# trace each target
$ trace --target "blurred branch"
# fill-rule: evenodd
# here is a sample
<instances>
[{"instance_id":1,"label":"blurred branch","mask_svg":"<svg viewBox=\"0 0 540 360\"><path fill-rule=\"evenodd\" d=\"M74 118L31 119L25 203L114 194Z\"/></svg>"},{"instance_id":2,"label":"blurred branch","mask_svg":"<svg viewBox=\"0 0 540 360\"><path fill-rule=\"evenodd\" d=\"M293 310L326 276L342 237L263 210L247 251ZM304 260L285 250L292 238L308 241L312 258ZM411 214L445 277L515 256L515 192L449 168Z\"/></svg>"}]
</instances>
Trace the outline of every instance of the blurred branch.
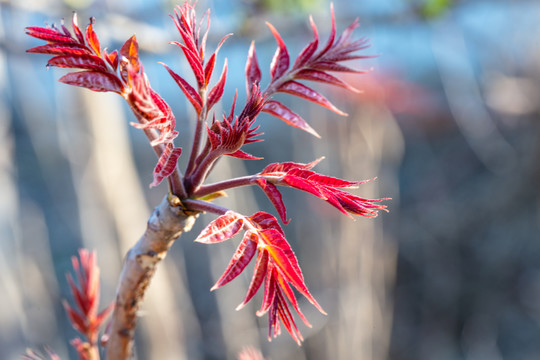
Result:
<instances>
[{"instance_id":1,"label":"blurred branch","mask_svg":"<svg viewBox=\"0 0 540 360\"><path fill-rule=\"evenodd\" d=\"M458 27L441 25L441 28L434 29L432 46L441 79L451 112L463 135L475 153L488 169L495 173L501 173L510 170L516 163L517 154L515 150L504 138L497 128L493 120L483 105L482 95L471 64L469 53L466 46L463 34Z\"/></svg>"}]
</instances>

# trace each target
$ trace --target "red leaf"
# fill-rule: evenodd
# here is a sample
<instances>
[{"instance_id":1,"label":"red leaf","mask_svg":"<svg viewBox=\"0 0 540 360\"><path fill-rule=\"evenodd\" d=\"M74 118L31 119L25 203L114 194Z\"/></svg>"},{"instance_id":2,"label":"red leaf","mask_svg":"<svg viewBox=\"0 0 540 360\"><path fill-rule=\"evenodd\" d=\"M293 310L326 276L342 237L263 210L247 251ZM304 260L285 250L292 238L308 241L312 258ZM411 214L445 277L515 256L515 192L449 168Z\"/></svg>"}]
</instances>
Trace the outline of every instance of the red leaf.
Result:
<instances>
[{"instance_id":1,"label":"red leaf","mask_svg":"<svg viewBox=\"0 0 540 360\"><path fill-rule=\"evenodd\" d=\"M183 7L178 6L178 10L180 10L180 15L176 8L175 11L176 18L172 18L186 46L190 49L195 53L199 53L195 44L195 33L193 28L194 24L194 11L190 4L186 3Z\"/></svg>"},{"instance_id":2,"label":"red leaf","mask_svg":"<svg viewBox=\"0 0 540 360\"><path fill-rule=\"evenodd\" d=\"M139 129L156 129L161 131L160 137L151 141L151 146L155 146L159 144L171 142L179 134L174 130L175 124L175 119L169 106L155 91L148 87L140 90L138 80L134 86L137 90L131 92L129 101L138 118L141 123L131 123L131 125ZM140 74L134 77L142 77Z\"/></svg>"},{"instance_id":3,"label":"red leaf","mask_svg":"<svg viewBox=\"0 0 540 360\"><path fill-rule=\"evenodd\" d=\"M282 120L287 124L305 131L319 138L320 136L306 121L297 114L292 111L284 105L279 102L273 100L269 100L263 108L262 111L270 114Z\"/></svg>"},{"instance_id":4,"label":"red leaf","mask_svg":"<svg viewBox=\"0 0 540 360\"><path fill-rule=\"evenodd\" d=\"M156 92L153 89L149 88L150 97L154 106L155 106L157 112L164 117L168 126L170 126L171 130L175 128L175 119L172 111L169 106L161 96Z\"/></svg>"},{"instance_id":5,"label":"red leaf","mask_svg":"<svg viewBox=\"0 0 540 360\"><path fill-rule=\"evenodd\" d=\"M369 217L375 217L378 215L377 210L388 211L385 205L375 204L377 202L388 200L390 198L376 199L369 199L361 198L355 195L342 191L338 190L334 190L334 195L344 209L352 214Z\"/></svg>"},{"instance_id":6,"label":"red leaf","mask_svg":"<svg viewBox=\"0 0 540 360\"><path fill-rule=\"evenodd\" d=\"M99 92L105 92L110 91L122 94L124 89L124 86L120 80L114 75L107 73L91 71L83 71L66 74L58 80L58 81L71 85L88 88L88 89Z\"/></svg>"},{"instance_id":7,"label":"red leaf","mask_svg":"<svg viewBox=\"0 0 540 360\"><path fill-rule=\"evenodd\" d=\"M343 116L347 116L347 114L338 109L323 96L317 92L310 88L298 82L294 81L289 81L279 87L278 91L288 93L300 97L318 104L327 108Z\"/></svg>"},{"instance_id":8,"label":"red leaf","mask_svg":"<svg viewBox=\"0 0 540 360\"><path fill-rule=\"evenodd\" d=\"M350 44L349 40L355 28L359 27L359 20L357 17L342 33L337 40L334 47L341 48L347 51L350 49L358 50L359 49L366 44L367 40L365 39L360 39L351 43Z\"/></svg>"},{"instance_id":9,"label":"red leaf","mask_svg":"<svg viewBox=\"0 0 540 360\"><path fill-rule=\"evenodd\" d=\"M164 128L161 132L159 137L156 139L151 141L150 144L152 146L156 146L162 144L167 144L171 143L178 135L178 132L173 130L167 124L169 123L164 123Z\"/></svg>"},{"instance_id":10,"label":"red leaf","mask_svg":"<svg viewBox=\"0 0 540 360\"><path fill-rule=\"evenodd\" d=\"M306 62L310 59L317 49L319 40L318 33L317 29L312 17L310 16L309 20L314 33L314 40L307 45L298 56L293 66L293 70L299 68L306 64Z\"/></svg>"},{"instance_id":11,"label":"red leaf","mask_svg":"<svg viewBox=\"0 0 540 360\"><path fill-rule=\"evenodd\" d=\"M219 80L210 91L208 95L207 102L207 110L210 110L221 98L223 94L226 80L227 70L227 59L225 59L223 70L221 76Z\"/></svg>"},{"instance_id":12,"label":"red leaf","mask_svg":"<svg viewBox=\"0 0 540 360\"><path fill-rule=\"evenodd\" d=\"M331 32L327 41L327 43L323 49L321 50L319 54L323 54L327 52L334 44L334 43L336 32L335 16L334 12L333 3L331 3Z\"/></svg>"},{"instance_id":13,"label":"red leaf","mask_svg":"<svg viewBox=\"0 0 540 360\"><path fill-rule=\"evenodd\" d=\"M281 316L282 310L282 304L279 303L279 297L274 305L270 309L268 316L268 341L272 341L272 334L274 338L281 334L281 330L280 325L279 318L283 318L285 316ZM298 343L298 339L293 335L294 340ZM256 314L261 316L264 314Z\"/></svg>"},{"instance_id":14,"label":"red leaf","mask_svg":"<svg viewBox=\"0 0 540 360\"><path fill-rule=\"evenodd\" d=\"M281 194L275 185L269 182L264 179L257 179L257 183L265 193L276 209L283 223L287 224L291 221L287 219L286 212L286 208L283 202Z\"/></svg>"},{"instance_id":15,"label":"red leaf","mask_svg":"<svg viewBox=\"0 0 540 360\"><path fill-rule=\"evenodd\" d=\"M149 185L152 187L159 185L163 179L167 177L172 174L176 167L177 160L181 153L181 148L174 148L173 143L168 143L159 159L157 164L153 172L154 178L153 182Z\"/></svg>"},{"instance_id":16,"label":"red leaf","mask_svg":"<svg viewBox=\"0 0 540 360\"><path fill-rule=\"evenodd\" d=\"M202 107L202 100L199 94L190 84L177 74L170 69L165 63L161 63L166 69L173 78L182 91L193 106L198 114L200 114Z\"/></svg>"},{"instance_id":17,"label":"red leaf","mask_svg":"<svg viewBox=\"0 0 540 360\"><path fill-rule=\"evenodd\" d=\"M145 129L151 128L160 130L160 137L151 141L151 146L169 143L179 134L174 130L175 124L175 119L170 108L167 104L156 92L152 90L142 68L139 73L134 72L132 67L129 63L127 66L130 90L126 99L137 118L140 124L132 123L132 125L138 128Z\"/></svg>"},{"instance_id":18,"label":"red leaf","mask_svg":"<svg viewBox=\"0 0 540 360\"><path fill-rule=\"evenodd\" d=\"M310 172L312 173L308 178L308 180L316 183L322 185L337 188L353 188L358 186L361 182L353 182L333 177L318 174L314 172Z\"/></svg>"},{"instance_id":19,"label":"red leaf","mask_svg":"<svg viewBox=\"0 0 540 360\"><path fill-rule=\"evenodd\" d=\"M359 93L360 91L340 79L322 71L312 70L308 69L304 69L296 73L295 78L300 79L315 81L329 84L341 87L356 93Z\"/></svg>"},{"instance_id":20,"label":"red leaf","mask_svg":"<svg viewBox=\"0 0 540 360\"><path fill-rule=\"evenodd\" d=\"M101 56L101 50L99 41L97 36L93 29L93 19L91 19L91 23L87 26L85 35L88 45L92 48L96 55Z\"/></svg>"},{"instance_id":21,"label":"red leaf","mask_svg":"<svg viewBox=\"0 0 540 360\"><path fill-rule=\"evenodd\" d=\"M242 229L244 222L243 218L238 216L239 215L229 210L227 213L219 217L210 223L195 240L197 242L208 244L216 243L228 240L234 236Z\"/></svg>"},{"instance_id":22,"label":"red leaf","mask_svg":"<svg viewBox=\"0 0 540 360\"><path fill-rule=\"evenodd\" d=\"M206 64L204 68L204 72L205 78L204 85L205 89L207 87L209 83L214 69L216 58L216 53L213 53Z\"/></svg>"},{"instance_id":23,"label":"red leaf","mask_svg":"<svg viewBox=\"0 0 540 360\"><path fill-rule=\"evenodd\" d=\"M204 68L205 81L204 85L206 87L209 83L213 72L217 54L219 50L228 37L232 36L232 34L228 34L221 40L213 54L211 56ZM201 58L203 58L203 55L201 55Z\"/></svg>"},{"instance_id":24,"label":"red leaf","mask_svg":"<svg viewBox=\"0 0 540 360\"><path fill-rule=\"evenodd\" d=\"M97 327L101 326L101 325L105 319L109 316L114 309L115 307L115 302L112 302L111 304L99 313L95 321L95 325L97 325Z\"/></svg>"},{"instance_id":25,"label":"red leaf","mask_svg":"<svg viewBox=\"0 0 540 360\"><path fill-rule=\"evenodd\" d=\"M307 319L301 311L299 307L299 305L295 295L292 289L286 279L278 273L276 273L277 280L281 289L285 294L285 295L304 323L309 327L311 327L311 325L308 321Z\"/></svg>"},{"instance_id":26,"label":"red leaf","mask_svg":"<svg viewBox=\"0 0 540 360\"><path fill-rule=\"evenodd\" d=\"M97 71L108 71L105 62L101 58L94 55L80 54L82 55L62 55L56 56L50 59L48 63L49 66L55 66L65 68L75 68L92 70Z\"/></svg>"},{"instance_id":27,"label":"red leaf","mask_svg":"<svg viewBox=\"0 0 540 360\"><path fill-rule=\"evenodd\" d=\"M253 40L249 49L248 56L245 69L246 77L246 91L249 97L251 93L251 89L253 85L259 85L261 78L261 73L258 62L255 48L255 44Z\"/></svg>"},{"instance_id":28,"label":"red leaf","mask_svg":"<svg viewBox=\"0 0 540 360\"><path fill-rule=\"evenodd\" d=\"M282 233L273 228L269 228L260 231L260 239L264 244L275 265L279 268L281 274L285 276L286 279L294 285L303 283L303 276L299 267L298 262L289 244L284 237Z\"/></svg>"},{"instance_id":29,"label":"red leaf","mask_svg":"<svg viewBox=\"0 0 540 360\"><path fill-rule=\"evenodd\" d=\"M222 138L220 133L218 133L213 130L214 126L211 128L206 125L207 132L210 143L212 149L215 149L219 147L221 143ZM221 127L218 128L221 130Z\"/></svg>"},{"instance_id":30,"label":"red leaf","mask_svg":"<svg viewBox=\"0 0 540 360\"><path fill-rule=\"evenodd\" d=\"M212 291L228 283L238 276L247 266L255 254L257 249L257 235L250 231L246 232L242 241L239 245L224 273L211 289Z\"/></svg>"},{"instance_id":31,"label":"red leaf","mask_svg":"<svg viewBox=\"0 0 540 360\"><path fill-rule=\"evenodd\" d=\"M253 297L257 292L266 276L268 263L268 252L264 250L259 251L252 278L245 297L243 301L235 310L239 310L245 306Z\"/></svg>"},{"instance_id":32,"label":"red leaf","mask_svg":"<svg viewBox=\"0 0 540 360\"><path fill-rule=\"evenodd\" d=\"M276 291L276 283L273 279L273 272L275 272L275 265L269 258L267 272L265 282L264 295L261 307L256 314L258 316L262 316L270 307L273 304L276 294L279 290ZM267 248L264 252L268 252ZM271 253L268 254L271 256Z\"/></svg>"},{"instance_id":33,"label":"red leaf","mask_svg":"<svg viewBox=\"0 0 540 360\"><path fill-rule=\"evenodd\" d=\"M205 56L206 46L208 35L210 28L210 21L211 23L210 14L210 9L208 9L205 14L206 18L207 18L206 25L206 29L204 33L203 37L198 46L199 48L199 54L200 58L204 60ZM200 19L200 22L197 30L196 39L199 40L200 38L200 32L202 25L204 17ZM221 39L223 40L219 43L221 44L225 40ZM233 34L229 34L228 36Z\"/></svg>"},{"instance_id":34,"label":"red leaf","mask_svg":"<svg viewBox=\"0 0 540 360\"><path fill-rule=\"evenodd\" d=\"M323 187L320 188L320 189L324 196L324 198L321 198L331 205L335 207L337 209L342 213L352 219L353 219L352 215L343 207L341 202L336 195L335 195L338 190L334 189L331 190L327 188Z\"/></svg>"},{"instance_id":35,"label":"red leaf","mask_svg":"<svg viewBox=\"0 0 540 360\"><path fill-rule=\"evenodd\" d=\"M266 166L259 174L263 175L266 174L272 174L285 175L289 170L294 169L299 169L308 170L312 168L325 158L322 157L312 162L307 164L290 162L278 163L273 163Z\"/></svg>"},{"instance_id":36,"label":"red leaf","mask_svg":"<svg viewBox=\"0 0 540 360\"><path fill-rule=\"evenodd\" d=\"M109 64L113 69L115 71L117 70L119 62L118 51L116 51L116 50L111 53L106 52L106 50L103 51L105 58Z\"/></svg>"},{"instance_id":37,"label":"red leaf","mask_svg":"<svg viewBox=\"0 0 540 360\"><path fill-rule=\"evenodd\" d=\"M83 288L81 291L75 283L71 274L67 274L66 276L68 283L70 287L70 290L74 298L74 300L77 306L84 312L86 312L88 308L88 298L85 293ZM82 288L82 280L79 278L78 280ZM74 264L74 267L77 271L77 268ZM79 272L78 275L80 274Z\"/></svg>"},{"instance_id":38,"label":"red leaf","mask_svg":"<svg viewBox=\"0 0 540 360\"><path fill-rule=\"evenodd\" d=\"M326 201L326 196L322 193L318 186L301 177L287 174L282 179L283 183L295 188L305 191L314 195Z\"/></svg>"},{"instance_id":39,"label":"red leaf","mask_svg":"<svg viewBox=\"0 0 540 360\"><path fill-rule=\"evenodd\" d=\"M281 233L274 229L268 229L261 232L260 238L264 241L267 246L266 248L268 251L271 258L278 268L280 273L288 281L318 309L321 313L326 314L321 307L309 292L306 285L296 257L290 246Z\"/></svg>"},{"instance_id":40,"label":"red leaf","mask_svg":"<svg viewBox=\"0 0 540 360\"><path fill-rule=\"evenodd\" d=\"M177 42L172 43L179 46L182 50L195 76L199 88L204 88L205 79L204 72L201 61L196 51L192 50L185 45Z\"/></svg>"},{"instance_id":41,"label":"red leaf","mask_svg":"<svg viewBox=\"0 0 540 360\"><path fill-rule=\"evenodd\" d=\"M259 228L263 230L266 229L272 229L276 230L282 234L284 237L284 233L276 218L270 214L269 214L265 212L259 212L249 217L250 220L256 224Z\"/></svg>"},{"instance_id":42,"label":"red leaf","mask_svg":"<svg viewBox=\"0 0 540 360\"><path fill-rule=\"evenodd\" d=\"M52 43L39 46L26 50L26 52L31 53L35 53L57 55L76 55L91 54L88 50L78 44L65 44Z\"/></svg>"},{"instance_id":43,"label":"red leaf","mask_svg":"<svg viewBox=\"0 0 540 360\"><path fill-rule=\"evenodd\" d=\"M72 26L75 34L80 44L84 44L85 43L84 38L84 36L81 31L78 25L78 22L77 15L74 11L72 19Z\"/></svg>"},{"instance_id":44,"label":"red leaf","mask_svg":"<svg viewBox=\"0 0 540 360\"><path fill-rule=\"evenodd\" d=\"M255 247L259 250L251 282L243 302L237 307L237 311L245 306L253 297L264 281L264 294L262 304L256 315L260 316L269 311L269 336L280 334L280 321L297 343L303 340L288 306L286 298L290 301L294 308L305 323L310 326L305 317L300 310L290 283L302 294L320 311L324 314L324 311L309 292L306 285L296 257L286 239L277 219L268 213L260 212L248 217L242 217L230 211L217 219L223 222L223 226L219 224L216 226L212 224L202 232L211 237L225 227L241 219L248 220L241 225L248 230L224 273L212 289L217 288L227 283L236 277L244 270L254 255Z\"/></svg>"},{"instance_id":45,"label":"red leaf","mask_svg":"<svg viewBox=\"0 0 540 360\"><path fill-rule=\"evenodd\" d=\"M83 318L83 315L80 314L75 310L65 301L63 301L63 305L66 312L74 329L84 334L87 332L87 327Z\"/></svg>"},{"instance_id":46,"label":"red leaf","mask_svg":"<svg viewBox=\"0 0 540 360\"><path fill-rule=\"evenodd\" d=\"M272 79L276 79L281 77L289 68L289 55L286 46L283 41L283 40L277 31L270 23L266 22L276 40L278 47L275 53L270 66L270 70Z\"/></svg>"},{"instance_id":47,"label":"red leaf","mask_svg":"<svg viewBox=\"0 0 540 360\"><path fill-rule=\"evenodd\" d=\"M137 40L135 35L134 35L126 41L122 46L120 50L120 55L126 58L131 65L134 72L138 73L140 69L139 52L139 48Z\"/></svg>"},{"instance_id":48,"label":"red leaf","mask_svg":"<svg viewBox=\"0 0 540 360\"><path fill-rule=\"evenodd\" d=\"M322 158L309 164L285 163L275 163L269 165L258 174L264 176L275 184L289 186L312 194L327 202L346 215L352 218L351 214L369 217L377 216L377 210L387 211L385 205L375 203L389 199L365 199L338 189L341 188L353 188L368 181L359 181L355 182L318 174L309 170L321 160Z\"/></svg>"},{"instance_id":49,"label":"red leaf","mask_svg":"<svg viewBox=\"0 0 540 360\"><path fill-rule=\"evenodd\" d=\"M257 157L247 153L241 150L237 150L236 152L230 154L226 154L229 156L246 160L257 160L264 159L261 157Z\"/></svg>"},{"instance_id":50,"label":"red leaf","mask_svg":"<svg viewBox=\"0 0 540 360\"><path fill-rule=\"evenodd\" d=\"M65 35L53 29L40 27L26 27L26 34L35 38L41 39L47 41L51 43L74 43L74 39L70 36Z\"/></svg>"},{"instance_id":51,"label":"red leaf","mask_svg":"<svg viewBox=\"0 0 540 360\"><path fill-rule=\"evenodd\" d=\"M331 61L319 61L321 62L317 62L314 66L317 70L327 71L338 72L348 72L360 74L367 73L366 71L361 71L342 65L336 63Z\"/></svg>"},{"instance_id":52,"label":"red leaf","mask_svg":"<svg viewBox=\"0 0 540 360\"><path fill-rule=\"evenodd\" d=\"M280 291L276 295L276 300L272 310L269 314L269 318L272 318L272 322L268 323L274 325L274 338L281 333L281 330L275 314L277 313L279 317L286 329L300 347L302 341L304 340L295 323L292 315L289 309L285 300ZM272 334L272 327L269 330L269 340Z\"/></svg>"}]
</instances>

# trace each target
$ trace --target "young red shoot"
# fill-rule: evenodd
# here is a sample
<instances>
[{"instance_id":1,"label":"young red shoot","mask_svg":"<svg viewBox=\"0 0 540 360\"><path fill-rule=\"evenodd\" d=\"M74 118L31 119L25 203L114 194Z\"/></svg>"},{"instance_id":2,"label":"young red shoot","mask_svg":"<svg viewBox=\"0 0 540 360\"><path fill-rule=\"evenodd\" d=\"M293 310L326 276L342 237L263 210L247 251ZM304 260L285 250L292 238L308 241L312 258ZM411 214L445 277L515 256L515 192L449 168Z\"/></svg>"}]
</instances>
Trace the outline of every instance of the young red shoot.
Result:
<instances>
[{"instance_id":1,"label":"young red shoot","mask_svg":"<svg viewBox=\"0 0 540 360\"><path fill-rule=\"evenodd\" d=\"M73 34L65 27L27 27L27 34L48 43L27 51L52 55L47 65L79 70L60 77L62 82L96 91L117 93L127 101L137 120L132 125L144 131L158 157L151 186L156 186L167 178L169 182L169 204L182 209L186 214L205 211L221 215L203 230L195 241L207 244L223 242L242 232L243 236L230 262L212 290L225 285L237 277L255 259L253 275L247 292L238 309L246 305L262 287L263 299L257 315L269 314L269 338L277 336L283 327L299 345L303 339L289 307L294 310L306 325L311 326L300 310L295 292L300 293L324 315L323 310L308 290L297 259L277 219L268 213L258 212L251 216L243 215L211 202L225 194L224 190L247 185L259 185L274 206L282 222L288 224L286 207L279 186L291 187L311 194L325 201L347 216L376 217L379 210L386 211L386 206L379 203L387 199L367 199L348 192L366 181L349 181L316 173L312 169L321 159L307 164L288 162L270 164L256 174L205 185L206 179L221 157L228 156L251 160L261 159L244 151L244 146L261 140L257 119L263 111L315 136L321 137L301 116L274 98L275 93L288 94L320 105L340 115L346 115L319 92L306 85L306 81L326 84L356 92L357 90L331 73L338 72L363 73L342 63L369 57L357 53L369 46L367 39L352 40L352 33L359 23L355 21L338 36L332 7L331 28L327 42L321 46L316 25L310 17L313 38L293 61L284 40L274 26L267 24L277 43L277 48L270 64L267 87L262 87L263 77L253 42L250 47L245 68L247 101L236 113L236 96L228 114L209 114L224 96L228 66L226 59L220 77L211 85L218 52L230 34L223 37L209 57L205 49L211 20L209 11L198 23L193 1L186 1L177 7L171 17L181 38L171 43L178 46L193 75L193 83L163 64L193 108L197 118L191 149L184 176L177 167L182 150L173 145L177 135L175 118L168 104L152 89L139 57L139 48L135 35L127 40L119 51L108 52L102 49L92 20L84 32L78 27L76 14L73 18ZM97 313L99 287L95 254L81 251L79 260L73 260L79 285L69 276L76 306L65 305L74 326L87 340L76 339L73 343L80 353L97 343L97 331L110 309Z\"/></svg>"}]
</instances>

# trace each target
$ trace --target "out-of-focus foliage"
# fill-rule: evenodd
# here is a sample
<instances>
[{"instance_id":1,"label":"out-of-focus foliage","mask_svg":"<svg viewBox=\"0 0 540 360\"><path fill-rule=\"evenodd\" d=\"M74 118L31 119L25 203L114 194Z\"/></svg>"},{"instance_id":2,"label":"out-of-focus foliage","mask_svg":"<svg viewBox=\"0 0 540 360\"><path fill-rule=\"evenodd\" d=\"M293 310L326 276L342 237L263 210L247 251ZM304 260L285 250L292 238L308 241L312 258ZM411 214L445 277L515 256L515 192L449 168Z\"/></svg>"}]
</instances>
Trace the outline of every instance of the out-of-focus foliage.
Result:
<instances>
[{"instance_id":1,"label":"out-of-focus foliage","mask_svg":"<svg viewBox=\"0 0 540 360\"><path fill-rule=\"evenodd\" d=\"M434 18L440 16L449 10L449 9L453 4L453 0L425 0L422 6L422 12L425 17L430 18Z\"/></svg>"},{"instance_id":2,"label":"out-of-focus foliage","mask_svg":"<svg viewBox=\"0 0 540 360\"><path fill-rule=\"evenodd\" d=\"M325 2L321 0L243 0L247 3L250 3L255 6L266 11L277 12L281 12L290 13L299 11L306 12L312 11L318 7L322 6Z\"/></svg>"}]
</instances>

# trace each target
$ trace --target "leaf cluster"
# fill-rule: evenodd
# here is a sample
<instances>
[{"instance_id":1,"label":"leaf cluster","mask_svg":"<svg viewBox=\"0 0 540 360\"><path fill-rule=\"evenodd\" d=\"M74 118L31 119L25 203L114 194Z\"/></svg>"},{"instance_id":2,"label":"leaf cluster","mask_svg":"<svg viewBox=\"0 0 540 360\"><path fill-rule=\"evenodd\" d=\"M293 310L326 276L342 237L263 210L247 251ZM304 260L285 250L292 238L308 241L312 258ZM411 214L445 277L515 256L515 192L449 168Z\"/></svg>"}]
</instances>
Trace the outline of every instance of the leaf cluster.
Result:
<instances>
[{"instance_id":1,"label":"leaf cluster","mask_svg":"<svg viewBox=\"0 0 540 360\"><path fill-rule=\"evenodd\" d=\"M79 28L75 14L72 22L73 34L65 26L27 27L27 34L48 43L32 48L28 52L52 55L47 65L79 70L60 77L61 82L97 91L117 93L125 99L137 120L131 124L144 132L158 157L151 186L156 186L167 178L170 193L186 211L208 211L220 215L205 228L196 241L206 244L218 243L229 239L243 231L244 235L224 273L212 289L217 289L237 277L255 257L256 261L250 286L240 308L247 304L262 287L264 296L258 315L269 314L269 338L279 334L283 325L296 342L300 343L302 338L289 307L293 308L305 324L310 325L298 306L295 291L301 294L320 311L324 312L307 288L298 262L277 219L272 215L261 211L248 217L213 203L214 199L223 195L225 190L235 187L253 185L260 187L273 204L282 222L288 224L286 209L279 186L291 187L316 196L348 216L376 217L379 210L386 210L386 206L378 203L387 199L366 199L348 192L366 181L349 181L316 173L312 169L321 159L307 164L288 162L270 164L257 174L225 180L212 184L205 183L217 161L225 155L253 161L260 158L244 151L244 146L261 140L257 119L261 112L268 113L289 125L320 137L303 117L273 97L279 93L291 95L317 104L340 115L346 115L319 92L310 87L306 82L322 83L355 92L359 91L332 73L363 73L343 63L372 57L357 53L370 46L366 38L353 39L352 35L358 24L357 20L337 35L333 6L330 10L331 28L327 41L322 44L314 20L309 18L314 37L293 60L280 33L271 24L266 23L276 41L277 47L270 64L268 84L262 87L263 73L260 68L254 42L249 49L245 69L247 100L237 111L236 96L228 114L216 115L213 109L223 96L227 79L228 64L226 60L217 82L212 83L218 52L231 34L225 35L213 52L208 52L206 46L210 25L210 11L198 21L194 3L188 1L178 6L171 17L179 34L179 40L170 43L179 48L195 79L192 83L166 65L162 64L191 105L196 115L196 124L187 166L182 172L177 163L183 151L173 143L178 134L174 115L169 106L151 86L139 57L139 49L135 35L127 40L119 51L108 52L102 49L91 20L84 32ZM65 306L76 328L94 341L92 326L100 321L94 314L95 308L78 288L70 281L80 312ZM81 286L92 286L94 280L79 276ZM90 258L84 268L92 269Z\"/></svg>"}]
</instances>

